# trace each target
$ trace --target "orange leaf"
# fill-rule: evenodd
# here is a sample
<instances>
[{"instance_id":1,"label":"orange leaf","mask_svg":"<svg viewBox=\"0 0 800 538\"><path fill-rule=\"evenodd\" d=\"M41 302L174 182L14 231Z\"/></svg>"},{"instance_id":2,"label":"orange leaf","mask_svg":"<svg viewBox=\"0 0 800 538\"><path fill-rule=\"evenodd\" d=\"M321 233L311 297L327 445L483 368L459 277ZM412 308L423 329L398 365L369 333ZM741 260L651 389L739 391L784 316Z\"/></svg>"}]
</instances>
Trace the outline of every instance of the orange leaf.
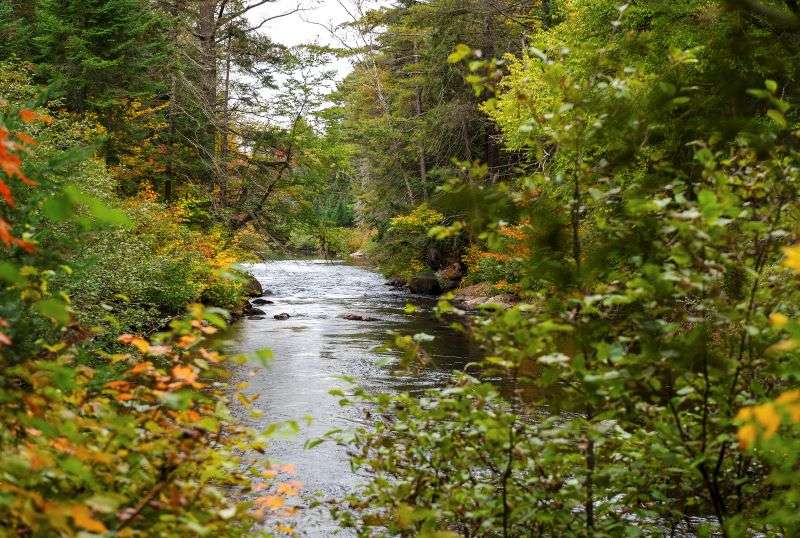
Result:
<instances>
[{"instance_id":1,"label":"orange leaf","mask_svg":"<svg viewBox=\"0 0 800 538\"><path fill-rule=\"evenodd\" d=\"M106 526L100 521L93 518L92 513L89 508L83 505L73 505L70 510L72 516L76 526L95 533L103 533L107 532Z\"/></svg>"},{"instance_id":2,"label":"orange leaf","mask_svg":"<svg viewBox=\"0 0 800 538\"><path fill-rule=\"evenodd\" d=\"M0 197L2 197L10 207L14 207L15 205L13 197L10 189L6 183L0 180ZM5 162L0 163L5 171L6 168Z\"/></svg>"},{"instance_id":3,"label":"orange leaf","mask_svg":"<svg viewBox=\"0 0 800 538\"><path fill-rule=\"evenodd\" d=\"M172 371L173 377L176 379L189 383L193 383L196 379L196 374L190 366L175 366Z\"/></svg>"},{"instance_id":4,"label":"orange leaf","mask_svg":"<svg viewBox=\"0 0 800 538\"><path fill-rule=\"evenodd\" d=\"M0 332L0 345L12 346L12 342L10 338L6 335L4 333Z\"/></svg>"},{"instance_id":5,"label":"orange leaf","mask_svg":"<svg viewBox=\"0 0 800 538\"><path fill-rule=\"evenodd\" d=\"M185 335L180 338L178 345L183 349L187 349L193 345L196 341L198 337L191 335Z\"/></svg>"},{"instance_id":6,"label":"orange leaf","mask_svg":"<svg viewBox=\"0 0 800 538\"><path fill-rule=\"evenodd\" d=\"M28 145L35 145L37 144L36 140L27 134L22 132L17 132L16 135L17 139Z\"/></svg>"},{"instance_id":7,"label":"orange leaf","mask_svg":"<svg viewBox=\"0 0 800 538\"><path fill-rule=\"evenodd\" d=\"M271 495L269 496L262 497L256 500L257 503L262 505L273 510L277 510L283 506L285 502L283 498L279 496Z\"/></svg>"},{"instance_id":8,"label":"orange leaf","mask_svg":"<svg viewBox=\"0 0 800 538\"><path fill-rule=\"evenodd\" d=\"M280 467L280 470L284 473L291 475L297 474L296 473L296 469L294 464L285 464Z\"/></svg>"},{"instance_id":9,"label":"orange leaf","mask_svg":"<svg viewBox=\"0 0 800 538\"><path fill-rule=\"evenodd\" d=\"M197 382L197 372L191 367L178 365L173 368L172 371L173 378L177 380L179 385L181 383L190 385L196 388L202 387L202 384Z\"/></svg>"},{"instance_id":10,"label":"orange leaf","mask_svg":"<svg viewBox=\"0 0 800 538\"><path fill-rule=\"evenodd\" d=\"M29 109L22 109L19 114L20 119L25 123L30 123L37 120L41 118L39 114Z\"/></svg>"},{"instance_id":11,"label":"orange leaf","mask_svg":"<svg viewBox=\"0 0 800 538\"><path fill-rule=\"evenodd\" d=\"M299 491L303 486L302 482L295 481L289 481L291 482L282 483L278 485L277 489L277 493L287 496L291 497L299 495Z\"/></svg>"},{"instance_id":12,"label":"orange leaf","mask_svg":"<svg viewBox=\"0 0 800 538\"><path fill-rule=\"evenodd\" d=\"M129 387L130 383L126 381L116 380L107 383L105 387L115 390L125 390Z\"/></svg>"},{"instance_id":13,"label":"orange leaf","mask_svg":"<svg viewBox=\"0 0 800 538\"><path fill-rule=\"evenodd\" d=\"M14 243L15 239L11 233L11 228L9 224L4 220L0 217L0 240L7 246L11 246L12 243Z\"/></svg>"},{"instance_id":14,"label":"orange leaf","mask_svg":"<svg viewBox=\"0 0 800 538\"><path fill-rule=\"evenodd\" d=\"M149 361L145 361L137 364L132 368L130 369L129 373L134 375L146 372L153 368L153 364Z\"/></svg>"}]
</instances>

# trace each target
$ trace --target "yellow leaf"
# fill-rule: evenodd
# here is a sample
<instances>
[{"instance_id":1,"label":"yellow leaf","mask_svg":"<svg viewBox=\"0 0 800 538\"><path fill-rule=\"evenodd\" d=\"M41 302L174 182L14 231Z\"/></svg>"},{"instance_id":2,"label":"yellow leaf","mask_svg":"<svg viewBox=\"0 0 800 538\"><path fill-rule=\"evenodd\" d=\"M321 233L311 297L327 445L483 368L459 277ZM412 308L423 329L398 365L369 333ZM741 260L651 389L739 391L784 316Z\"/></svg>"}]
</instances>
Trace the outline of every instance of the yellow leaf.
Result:
<instances>
[{"instance_id":1,"label":"yellow leaf","mask_svg":"<svg viewBox=\"0 0 800 538\"><path fill-rule=\"evenodd\" d=\"M70 510L72 516L74 521L75 525L79 527L94 533L104 533L108 530L102 522L93 518L92 513L89 508L83 505L73 505Z\"/></svg>"},{"instance_id":2,"label":"yellow leaf","mask_svg":"<svg viewBox=\"0 0 800 538\"><path fill-rule=\"evenodd\" d=\"M789 322L789 318L785 315L781 313L775 312L769 315L769 320L772 325L777 328L782 328L786 326Z\"/></svg>"},{"instance_id":3,"label":"yellow leaf","mask_svg":"<svg viewBox=\"0 0 800 538\"><path fill-rule=\"evenodd\" d=\"M800 341L793 339L785 339L769 347L767 351L769 353L784 353L793 351L799 347L800 347Z\"/></svg>"},{"instance_id":4,"label":"yellow leaf","mask_svg":"<svg viewBox=\"0 0 800 538\"><path fill-rule=\"evenodd\" d=\"M753 411L756 419L764 429L763 436L767 439L771 438L777 431L780 426L781 422L780 416L772 403L767 403L755 407Z\"/></svg>"},{"instance_id":5,"label":"yellow leaf","mask_svg":"<svg viewBox=\"0 0 800 538\"><path fill-rule=\"evenodd\" d=\"M142 353L147 353L150 346L148 342L142 338L129 334L123 334L117 340L122 343L127 345L131 345L135 347Z\"/></svg>"},{"instance_id":6,"label":"yellow leaf","mask_svg":"<svg viewBox=\"0 0 800 538\"><path fill-rule=\"evenodd\" d=\"M789 247L784 247L783 250L785 257L783 265L797 272L800 272L800 244Z\"/></svg>"},{"instance_id":7,"label":"yellow leaf","mask_svg":"<svg viewBox=\"0 0 800 538\"><path fill-rule=\"evenodd\" d=\"M756 427L752 424L747 424L740 427L737 432L737 437L739 444L742 449L749 449L754 443L756 439L757 435L757 431Z\"/></svg>"},{"instance_id":8,"label":"yellow leaf","mask_svg":"<svg viewBox=\"0 0 800 538\"><path fill-rule=\"evenodd\" d=\"M137 337L131 340L131 344L135 347L142 353L147 353L150 348L150 344L142 338Z\"/></svg>"}]
</instances>

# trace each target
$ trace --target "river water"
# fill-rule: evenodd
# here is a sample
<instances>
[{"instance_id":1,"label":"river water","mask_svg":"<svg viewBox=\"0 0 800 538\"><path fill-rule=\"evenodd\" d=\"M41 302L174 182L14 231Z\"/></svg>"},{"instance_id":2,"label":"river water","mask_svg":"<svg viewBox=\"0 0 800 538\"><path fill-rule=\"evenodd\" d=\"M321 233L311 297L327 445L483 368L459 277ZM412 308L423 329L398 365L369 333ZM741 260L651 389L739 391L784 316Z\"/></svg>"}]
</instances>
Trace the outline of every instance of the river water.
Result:
<instances>
[{"instance_id":1,"label":"river water","mask_svg":"<svg viewBox=\"0 0 800 538\"><path fill-rule=\"evenodd\" d=\"M363 480L352 472L344 448L325 443L312 449L304 449L304 443L334 428L355 428L363 417L354 409L339 407L338 398L328 395L331 389L348 387L337 377L350 375L360 386L375 392L419 391L444 385L453 371L478 358L478 350L471 347L467 338L434 318L431 313L433 300L390 289L381 275L363 268L317 260L268 261L247 268L272 295L268 296L275 304L258 307L267 313L264 320L246 319L234 325L227 335L226 350L231 353L250 353L266 347L274 352L274 360L267 369L245 365L234 371L233 382L249 381L248 394L259 394L253 406L264 414L257 426L309 416L314 420L296 436L274 440L264 457L277 464L293 464L307 494L316 494L322 499L342 498ZM388 331L412 334L423 332L436 337L426 348L433 359L425 371L410 377L392 376L389 367L377 364L392 356L391 352L375 350L389 339ZM325 508L304 511L296 523L300 536L323 537L339 535ZM348 313L376 318L381 321L352 321L341 318ZM403 308L410 302L419 308L416 314L406 315ZM275 320L273 315L289 313L289 320ZM238 414L249 421L248 413L241 408Z\"/></svg>"}]
</instances>

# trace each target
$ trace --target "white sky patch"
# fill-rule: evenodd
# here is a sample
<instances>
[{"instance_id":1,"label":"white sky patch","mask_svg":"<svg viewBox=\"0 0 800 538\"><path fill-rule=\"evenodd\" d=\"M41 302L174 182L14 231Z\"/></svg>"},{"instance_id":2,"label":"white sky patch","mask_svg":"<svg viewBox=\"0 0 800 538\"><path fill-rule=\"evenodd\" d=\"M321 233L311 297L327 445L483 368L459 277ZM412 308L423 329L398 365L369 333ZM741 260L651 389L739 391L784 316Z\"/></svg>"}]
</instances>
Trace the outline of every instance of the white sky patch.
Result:
<instances>
[{"instance_id":1,"label":"white sky patch","mask_svg":"<svg viewBox=\"0 0 800 538\"><path fill-rule=\"evenodd\" d=\"M307 44L313 44L338 48L362 46L363 40L352 30L338 28L342 24L350 22L361 13L383 6L390 5L392 0L275 0L248 12L247 17L251 26L260 25L266 19L273 18L260 27L259 32L275 42L291 47ZM320 93L327 94L333 91L338 83L352 71L354 58L331 58L331 62L319 65L315 72L321 75L326 72L333 72L333 79L316 87ZM278 88L264 91L264 97L274 97L281 94L285 78L279 76L275 78ZM273 118L279 123L286 125L291 119L284 115ZM297 7L301 10L291 14ZM290 15L278 17L286 12Z\"/></svg>"},{"instance_id":2,"label":"white sky patch","mask_svg":"<svg viewBox=\"0 0 800 538\"><path fill-rule=\"evenodd\" d=\"M290 47L305 44L314 44L339 47L340 43L327 28L333 28L352 19L346 9L336 0L277 0L250 11L247 15L252 25L261 23L264 19L292 11L299 5L304 10L268 22L260 29L261 33L270 37L273 41ZM343 79L352 69L349 59L339 59L327 66L321 66L321 70L331 69L337 71L337 80ZM346 6L348 0L342 0Z\"/></svg>"}]
</instances>

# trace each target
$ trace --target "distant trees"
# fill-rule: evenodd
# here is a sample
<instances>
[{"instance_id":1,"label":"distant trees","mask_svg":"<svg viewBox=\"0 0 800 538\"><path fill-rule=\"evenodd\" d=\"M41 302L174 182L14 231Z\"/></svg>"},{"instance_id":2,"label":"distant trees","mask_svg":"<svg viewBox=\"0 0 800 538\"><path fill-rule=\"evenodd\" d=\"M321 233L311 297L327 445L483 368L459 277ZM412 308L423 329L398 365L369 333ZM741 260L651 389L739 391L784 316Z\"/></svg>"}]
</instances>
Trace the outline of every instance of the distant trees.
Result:
<instances>
[{"instance_id":1,"label":"distant trees","mask_svg":"<svg viewBox=\"0 0 800 538\"><path fill-rule=\"evenodd\" d=\"M391 217L430 197L458 167L456 162L480 161L487 164L487 181L491 183L509 175L518 159L513 154L502 150L498 131L480 109L481 99L464 83L462 70L448 63L447 59L459 43L468 42L488 57L518 52L523 48L528 25L536 24L539 8L517 0L467 1L438 0L434 2L400 2L396 6L367 13L349 25L360 32L373 34L369 40L353 43L351 48L358 60L354 71L342 85L338 94L345 127L358 148L356 158L360 163L364 221L383 230Z\"/></svg>"}]
</instances>

